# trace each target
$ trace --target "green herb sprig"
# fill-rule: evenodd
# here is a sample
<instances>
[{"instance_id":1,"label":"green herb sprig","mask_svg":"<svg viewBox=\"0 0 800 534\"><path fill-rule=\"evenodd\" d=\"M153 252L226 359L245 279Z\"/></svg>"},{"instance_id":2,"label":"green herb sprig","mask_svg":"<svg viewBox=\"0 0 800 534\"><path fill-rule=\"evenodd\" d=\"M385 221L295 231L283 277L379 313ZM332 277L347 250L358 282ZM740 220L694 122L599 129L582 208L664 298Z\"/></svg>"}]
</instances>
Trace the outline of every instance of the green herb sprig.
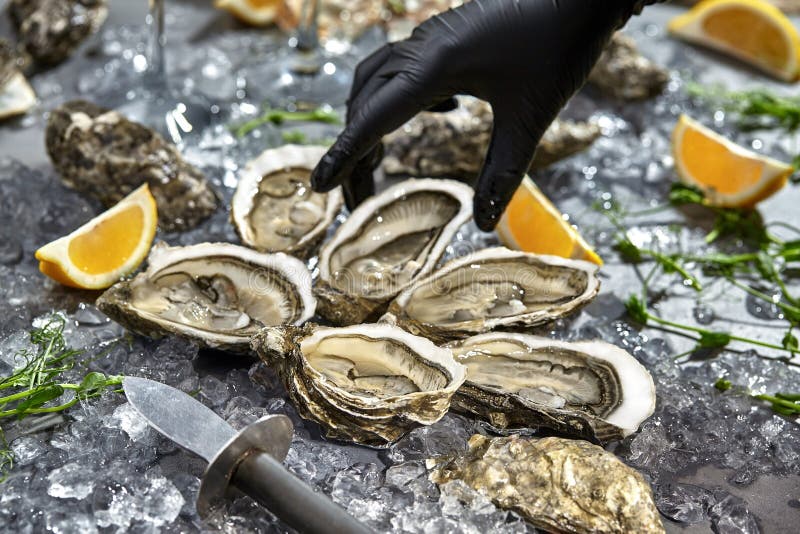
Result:
<instances>
[{"instance_id":1,"label":"green herb sprig","mask_svg":"<svg viewBox=\"0 0 800 534\"><path fill-rule=\"evenodd\" d=\"M73 406L77 403L100 395L110 387L121 392L122 376L111 376L98 372L89 372L78 382L61 382L62 375L75 367L82 352L69 347L64 339L65 319L57 315L50 318L43 326L33 328L30 333L31 349L25 349L16 354L16 361L25 362L9 375L0 378L0 424L3 419L11 418L22 419L33 414L61 412ZM0 477L4 478L4 474L13 464L13 455L5 443L5 436L0 425Z\"/></svg>"},{"instance_id":2,"label":"green herb sprig","mask_svg":"<svg viewBox=\"0 0 800 534\"><path fill-rule=\"evenodd\" d=\"M722 392L734 389L739 390L755 399L765 401L770 403L773 411L782 415L789 416L800 416L800 393L792 393L778 392L773 395L763 394L756 394L748 389L735 386L731 381L724 378L719 378L714 384L715 388Z\"/></svg>"},{"instance_id":3,"label":"green herb sprig","mask_svg":"<svg viewBox=\"0 0 800 534\"><path fill-rule=\"evenodd\" d=\"M253 130L265 124L270 123L276 125L280 125L286 122L317 122L329 124L341 124L341 120L338 114L334 111L327 108L320 107L307 111L289 111L269 108L265 109L261 115L244 123L230 126L231 130L237 138L243 137Z\"/></svg>"}]
</instances>

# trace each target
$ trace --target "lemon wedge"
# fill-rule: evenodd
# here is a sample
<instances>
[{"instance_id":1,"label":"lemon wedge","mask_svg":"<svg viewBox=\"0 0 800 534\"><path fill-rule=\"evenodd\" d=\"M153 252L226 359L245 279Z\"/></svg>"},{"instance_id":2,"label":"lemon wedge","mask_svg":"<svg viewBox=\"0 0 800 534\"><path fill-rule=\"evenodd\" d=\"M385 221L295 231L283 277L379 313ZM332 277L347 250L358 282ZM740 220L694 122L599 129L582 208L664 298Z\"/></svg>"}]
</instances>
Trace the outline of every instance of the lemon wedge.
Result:
<instances>
[{"instance_id":1,"label":"lemon wedge","mask_svg":"<svg viewBox=\"0 0 800 534\"><path fill-rule=\"evenodd\" d=\"M157 210L155 200L145 183L107 211L94 218L73 232L38 249L35 254L41 272L60 283L72 287L91 289L107 288L124 276L137 268L147 255L152 243L157 227Z\"/></svg>"},{"instance_id":2,"label":"lemon wedge","mask_svg":"<svg viewBox=\"0 0 800 534\"><path fill-rule=\"evenodd\" d=\"M574 226L570 225L561 213L533 182L527 175L512 198L497 226L496 230L503 244L509 248L535 253L552 255L568 258L586 260L599 265L603 264L602 260L583 238Z\"/></svg>"},{"instance_id":3,"label":"lemon wedge","mask_svg":"<svg viewBox=\"0 0 800 534\"><path fill-rule=\"evenodd\" d=\"M670 32L681 39L726 53L746 62L779 79L790 82L796 80L800 74L800 35L789 19L777 8L764 0L704 0L687 12L671 20L668 26Z\"/></svg>"},{"instance_id":4,"label":"lemon wedge","mask_svg":"<svg viewBox=\"0 0 800 534\"><path fill-rule=\"evenodd\" d=\"M736 144L685 115L681 115L673 131L672 138L672 147L676 170L681 180L685 183L697 187L703 191L708 204L723 207L750 207L773 194L784 187L793 170L790 165L758 154L748 149Z\"/></svg>"}]
</instances>

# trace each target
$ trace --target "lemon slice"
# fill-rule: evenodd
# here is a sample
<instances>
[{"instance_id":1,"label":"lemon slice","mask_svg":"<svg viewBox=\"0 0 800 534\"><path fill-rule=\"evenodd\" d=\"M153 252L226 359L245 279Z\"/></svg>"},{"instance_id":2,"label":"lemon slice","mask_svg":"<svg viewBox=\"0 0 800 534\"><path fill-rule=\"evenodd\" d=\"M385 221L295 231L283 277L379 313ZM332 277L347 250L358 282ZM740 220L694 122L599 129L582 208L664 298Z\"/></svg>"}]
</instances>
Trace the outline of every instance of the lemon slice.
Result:
<instances>
[{"instance_id":1,"label":"lemon slice","mask_svg":"<svg viewBox=\"0 0 800 534\"><path fill-rule=\"evenodd\" d=\"M0 90L0 120L10 117L26 113L36 102L36 96L33 90L22 73L16 72Z\"/></svg>"},{"instance_id":2,"label":"lemon slice","mask_svg":"<svg viewBox=\"0 0 800 534\"><path fill-rule=\"evenodd\" d=\"M225 10L229 12L241 21L254 26L265 26L271 24L275 19L283 3L283 0L215 0L214 7Z\"/></svg>"},{"instance_id":3,"label":"lemon slice","mask_svg":"<svg viewBox=\"0 0 800 534\"><path fill-rule=\"evenodd\" d=\"M702 190L708 204L723 207L750 207L773 194L784 187L793 170L790 165L758 154L734 143L685 115L681 115L673 131L672 138L672 147L676 170L681 180Z\"/></svg>"},{"instance_id":4,"label":"lemon slice","mask_svg":"<svg viewBox=\"0 0 800 534\"><path fill-rule=\"evenodd\" d=\"M706 0L698 4L686 13L672 19L668 26L669 31L681 39L709 47L736 57L783 81L795 81L800 73L800 35L789 19L777 8L764 0Z\"/></svg>"},{"instance_id":5,"label":"lemon slice","mask_svg":"<svg viewBox=\"0 0 800 534\"><path fill-rule=\"evenodd\" d=\"M530 178L526 176L512 198L497 226L497 232L501 240L506 247L528 252L553 255L567 258L587 260L600 265L604 264L601 259L582 237L574 226L570 225L561 213L533 182Z\"/></svg>"},{"instance_id":6,"label":"lemon slice","mask_svg":"<svg viewBox=\"0 0 800 534\"><path fill-rule=\"evenodd\" d=\"M135 270L147 255L155 235L157 223L157 207L154 199L146 183L131 193L117 204L71 233L40 248L35 254L41 272L62 284L73 287L92 289L101 289L109 287L123 276Z\"/></svg>"}]
</instances>

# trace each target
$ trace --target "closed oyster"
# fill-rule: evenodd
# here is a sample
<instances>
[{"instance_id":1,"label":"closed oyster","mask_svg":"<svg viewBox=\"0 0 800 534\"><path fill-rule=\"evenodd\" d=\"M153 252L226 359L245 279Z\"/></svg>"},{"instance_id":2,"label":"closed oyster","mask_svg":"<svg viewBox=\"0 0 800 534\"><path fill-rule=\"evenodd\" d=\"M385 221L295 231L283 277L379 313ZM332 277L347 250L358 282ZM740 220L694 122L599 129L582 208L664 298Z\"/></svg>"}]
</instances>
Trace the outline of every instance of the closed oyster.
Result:
<instances>
[{"instance_id":1,"label":"closed oyster","mask_svg":"<svg viewBox=\"0 0 800 534\"><path fill-rule=\"evenodd\" d=\"M455 233L471 216L473 191L468 186L451 180L417 179L402 182L363 202L338 229L329 241L323 245L319 257L319 280L315 290L321 315L338 325L359 323L377 316L385 310L385 304L406 287L432 271Z\"/></svg>"},{"instance_id":2,"label":"closed oyster","mask_svg":"<svg viewBox=\"0 0 800 534\"><path fill-rule=\"evenodd\" d=\"M138 123L130 121L118 113L84 101L71 101L51 111L46 130L46 144L47 152L65 184L97 198L107 206L112 206L144 182L148 184L158 206L159 224L165 230L184 230L195 226L218 209L218 199L202 172L184 161L177 149L152 130Z\"/></svg>"},{"instance_id":3,"label":"closed oyster","mask_svg":"<svg viewBox=\"0 0 800 534\"><path fill-rule=\"evenodd\" d=\"M273 252L281 251L301 257L309 256L324 237L343 204L341 190L337 188L327 194L312 192L310 184L310 173L326 151L324 147L312 146L286 145L279 148L267 150L247 164L240 177L232 202L231 217L244 244L262 251Z\"/></svg>"},{"instance_id":4,"label":"closed oyster","mask_svg":"<svg viewBox=\"0 0 800 534\"><path fill-rule=\"evenodd\" d=\"M311 277L305 265L298 259L282 254L264 254L229 243L204 243L185 247L168 247L162 244L156 245L150 253L147 270L128 280L117 283L100 296L97 303L99 309L121 324L146 336L157 337L170 333L191 339L204 346L235 351L248 351L251 336L266 325L301 324L313 316L315 305L311 290Z\"/></svg>"},{"instance_id":5,"label":"closed oyster","mask_svg":"<svg viewBox=\"0 0 800 534\"><path fill-rule=\"evenodd\" d=\"M396 440L416 426L429 425L441 419L448 410L451 397L464 380L465 368L454 360L450 350L438 347L428 340L386 324L364 324L341 328L314 327L310 324L303 328L284 327L266 328L254 337L252 345L266 363L276 369L301 416L321 424L329 437L381 448Z\"/></svg>"},{"instance_id":6,"label":"closed oyster","mask_svg":"<svg viewBox=\"0 0 800 534\"><path fill-rule=\"evenodd\" d=\"M381 320L399 325L413 333L425 336L437 341L445 341L501 328L533 326L551 321L573 312L590 302L600 289L596 265L585 261L514 251L501 247L482 250L451 261L428 277L417 281L401 292L390 305L387 313Z\"/></svg>"},{"instance_id":7,"label":"closed oyster","mask_svg":"<svg viewBox=\"0 0 800 534\"><path fill-rule=\"evenodd\" d=\"M474 489L490 498L499 507L517 512L534 525L549 532L576 534L661 534L665 532L649 486L642 475L602 448L584 441L557 438L527 439L515 436L490 438L476 434L468 441L469 449L465 456L442 460L429 460L429 467L434 467L430 479L441 485L453 480L461 480Z\"/></svg>"},{"instance_id":8,"label":"closed oyster","mask_svg":"<svg viewBox=\"0 0 800 534\"><path fill-rule=\"evenodd\" d=\"M459 97L459 108L448 112L422 112L394 132L384 137L385 155L382 161L383 170L390 175L439 177L443 176L465 180L474 180L479 174L491 138L493 116L489 103L470 97ZM543 168L585 149L601 134L600 129L595 123L566 121L556 119L549 127L541 139L530 167L531 171Z\"/></svg>"},{"instance_id":9,"label":"closed oyster","mask_svg":"<svg viewBox=\"0 0 800 534\"><path fill-rule=\"evenodd\" d=\"M654 412L656 398L654 384L650 373L625 350L601 341L563 342L537 336L514 333L497 332L475 336L449 345L457 361L467 366L467 380L453 399L454 408L487 421L496 428L545 427L559 432L602 442L623 438L638 429L641 423Z\"/></svg>"},{"instance_id":10,"label":"closed oyster","mask_svg":"<svg viewBox=\"0 0 800 534\"><path fill-rule=\"evenodd\" d=\"M84 40L101 26L107 17L108 10L106 0L11 0L8 4L8 12L17 33L19 40L27 52L38 62L45 65L53 65L64 61Z\"/></svg>"},{"instance_id":11,"label":"closed oyster","mask_svg":"<svg viewBox=\"0 0 800 534\"><path fill-rule=\"evenodd\" d=\"M669 77L667 70L640 54L633 39L617 31L606 47L588 77L588 81L596 86L605 93L622 100L639 100L649 98L661 93Z\"/></svg>"}]
</instances>

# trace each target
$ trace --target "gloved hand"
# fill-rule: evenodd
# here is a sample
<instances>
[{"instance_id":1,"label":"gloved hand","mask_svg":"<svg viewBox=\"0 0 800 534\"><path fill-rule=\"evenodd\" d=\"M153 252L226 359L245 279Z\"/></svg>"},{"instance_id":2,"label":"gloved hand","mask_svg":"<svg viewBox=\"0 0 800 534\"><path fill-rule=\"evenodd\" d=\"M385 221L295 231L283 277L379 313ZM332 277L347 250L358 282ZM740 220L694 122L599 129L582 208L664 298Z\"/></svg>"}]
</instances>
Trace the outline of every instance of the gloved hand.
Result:
<instances>
[{"instance_id":1,"label":"gloved hand","mask_svg":"<svg viewBox=\"0 0 800 534\"><path fill-rule=\"evenodd\" d=\"M540 138L566 102L582 85L611 35L648 0L472 0L465 4L429 19L416 28L407 40L385 45L362 62L356 70L349 100L346 127L312 173L312 187L317 191L328 191L342 183L347 204L351 209L374 192L373 171L382 156L380 140L420 111L431 108L446 109L455 94L468 94L490 102L494 115L493 133L483 167L475 187L474 218L480 228L487 231L494 227L528 168Z\"/></svg>"}]
</instances>

